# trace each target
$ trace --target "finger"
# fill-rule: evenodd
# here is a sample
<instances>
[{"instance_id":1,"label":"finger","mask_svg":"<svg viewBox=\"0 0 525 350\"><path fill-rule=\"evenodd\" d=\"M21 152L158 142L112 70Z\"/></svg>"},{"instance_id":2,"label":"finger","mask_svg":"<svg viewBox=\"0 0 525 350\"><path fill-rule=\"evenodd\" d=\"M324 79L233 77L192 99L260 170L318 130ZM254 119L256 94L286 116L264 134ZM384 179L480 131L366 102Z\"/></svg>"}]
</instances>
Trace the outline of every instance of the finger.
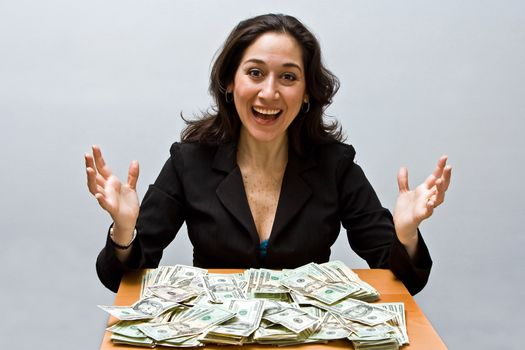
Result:
<instances>
[{"instance_id":1,"label":"finger","mask_svg":"<svg viewBox=\"0 0 525 350\"><path fill-rule=\"evenodd\" d=\"M99 186L104 187L107 181L102 175L98 174L96 174L96 184Z\"/></svg>"},{"instance_id":2,"label":"finger","mask_svg":"<svg viewBox=\"0 0 525 350\"><path fill-rule=\"evenodd\" d=\"M138 180L139 174L139 163L136 161L132 161L129 168L127 181L128 185L132 190L136 190L136 185Z\"/></svg>"},{"instance_id":3,"label":"finger","mask_svg":"<svg viewBox=\"0 0 525 350\"><path fill-rule=\"evenodd\" d=\"M97 193L99 193L103 195L104 196L106 196L106 193L103 187L99 186L97 186Z\"/></svg>"},{"instance_id":4,"label":"finger","mask_svg":"<svg viewBox=\"0 0 525 350\"><path fill-rule=\"evenodd\" d=\"M405 192L409 191L408 176L408 169L405 167L403 167L399 169L397 176L397 180L398 184L399 192Z\"/></svg>"},{"instance_id":5,"label":"finger","mask_svg":"<svg viewBox=\"0 0 525 350\"><path fill-rule=\"evenodd\" d=\"M85 160L85 164L86 168L91 168L95 169L95 164L93 158L90 154L86 153L84 154Z\"/></svg>"},{"instance_id":6,"label":"finger","mask_svg":"<svg viewBox=\"0 0 525 350\"><path fill-rule=\"evenodd\" d=\"M87 184L89 192L94 195L97 193L97 186L96 175L97 175L94 169L92 168L86 168L87 180Z\"/></svg>"},{"instance_id":7,"label":"finger","mask_svg":"<svg viewBox=\"0 0 525 350\"><path fill-rule=\"evenodd\" d=\"M432 174L428 176L424 182L424 185L429 189L430 189L435 186L436 181L437 179L434 174Z\"/></svg>"},{"instance_id":8,"label":"finger","mask_svg":"<svg viewBox=\"0 0 525 350\"><path fill-rule=\"evenodd\" d=\"M102 153L100 149L97 145L92 145L93 154L97 171L105 178L107 178L112 175L110 170L105 163L105 162L103 158Z\"/></svg>"},{"instance_id":9,"label":"finger","mask_svg":"<svg viewBox=\"0 0 525 350\"><path fill-rule=\"evenodd\" d=\"M427 201L427 206L429 203L432 204L432 207L435 207L438 200L438 194L434 194L430 196Z\"/></svg>"},{"instance_id":10,"label":"finger","mask_svg":"<svg viewBox=\"0 0 525 350\"><path fill-rule=\"evenodd\" d=\"M452 167L449 165L447 165L444 169L443 176L442 176L444 184L444 191L448 190L448 188L450 184L452 171Z\"/></svg>"},{"instance_id":11,"label":"finger","mask_svg":"<svg viewBox=\"0 0 525 350\"><path fill-rule=\"evenodd\" d=\"M433 212L434 207L435 209L436 204L435 199L432 199L432 198L428 200L426 204L427 208L427 210L430 210L429 215L427 217L431 215Z\"/></svg>"},{"instance_id":12,"label":"finger","mask_svg":"<svg viewBox=\"0 0 525 350\"><path fill-rule=\"evenodd\" d=\"M433 174L436 178L440 178L442 175L447 162L448 156L444 155L442 156L441 156L433 173Z\"/></svg>"},{"instance_id":13,"label":"finger","mask_svg":"<svg viewBox=\"0 0 525 350\"><path fill-rule=\"evenodd\" d=\"M444 182L443 178L441 178L436 180L435 190L434 193L433 198L435 198L435 202L434 207L436 207L442 203L443 203L445 194L444 186Z\"/></svg>"}]
</instances>

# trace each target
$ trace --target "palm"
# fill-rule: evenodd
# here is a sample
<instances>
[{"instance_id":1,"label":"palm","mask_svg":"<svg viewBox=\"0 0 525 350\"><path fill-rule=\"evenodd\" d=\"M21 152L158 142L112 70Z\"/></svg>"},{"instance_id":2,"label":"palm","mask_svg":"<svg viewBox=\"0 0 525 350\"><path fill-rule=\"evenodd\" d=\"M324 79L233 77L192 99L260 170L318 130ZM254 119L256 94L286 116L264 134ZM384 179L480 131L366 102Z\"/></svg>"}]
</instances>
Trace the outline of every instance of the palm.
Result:
<instances>
[{"instance_id":1,"label":"palm","mask_svg":"<svg viewBox=\"0 0 525 350\"><path fill-rule=\"evenodd\" d=\"M86 154L86 168L89 190L96 198L102 208L108 212L117 226L126 227L134 227L139 213L139 202L136 190L136 185L139 173L139 167L137 162L133 161L130 166L128 173L128 181L124 184L116 177L106 165L100 150L97 146L93 146L93 156Z\"/></svg>"},{"instance_id":2,"label":"palm","mask_svg":"<svg viewBox=\"0 0 525 350\"><path fill-rule=\"evenodd\" d=\"M117 177L111 176L106 182L104 189L107 204L105 208L111 216L114 222L129 222L135 220L138 215L139 207L138 193L127 184L123 185Z\"/></svg>"},{"instance_id":3,"label":"palm","mask_svg":"<svg viewBox=\"0 0 525 350\"><path fill-rule=\"evenodd\" d=\"M405 226L414 225L417 227L423 220L432 215L433 207L429 208L427 205L428 199L432 196L432 191L427 188L423 183L414 190L400 192L397 199L394 214L394 221L398 224Z\"/></svg>"},{"instance_id":4,"label":"palm","mask_svg":"<svg viewBox=\"0 0 525 350\"><path fill-rule=\"evenodd\" d=\"M408 179L408 170L405 168L400 169L398 176L399 193L394 211L394 221L397 233L402 235L417 232L417 228L422 221L428 218L432 215L434 208L443 203L445 193L449 186L451 174L451 167L446 165L447 157L443 155L438 162L437 166L433 173L421 184L413 190L409 190Z\"/></svg>"}]
</instances>

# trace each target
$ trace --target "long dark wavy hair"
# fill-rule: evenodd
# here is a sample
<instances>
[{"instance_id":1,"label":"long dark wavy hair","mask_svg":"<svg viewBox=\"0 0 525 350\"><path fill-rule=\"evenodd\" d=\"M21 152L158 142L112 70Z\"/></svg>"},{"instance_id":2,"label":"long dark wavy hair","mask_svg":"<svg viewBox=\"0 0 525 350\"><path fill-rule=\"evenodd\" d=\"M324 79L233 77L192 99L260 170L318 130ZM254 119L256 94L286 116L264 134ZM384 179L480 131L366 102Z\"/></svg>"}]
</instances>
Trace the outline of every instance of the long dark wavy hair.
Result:
<instances>
[{"instance_id":1,"label":"long dark wavy hair","mask_svg":"<svg viewBox=\"0 0 525 350\"><path fill-rule=\"evenodd\" d=\"M320 45L314 35L298 20L292 16L280 14L265 14L241 21L233 30L227 38L212 67L209 90L215 102L215 106L201 117L194 120L184 119L187 125L181 135L182 142L197 142L214 145L237 141L241 124L237 111L233 102L225 101L226 87L232 83L245 50L259 37L264 34L270 32L282 33L290 35L298 42L302 50L303 63L305 70L306 93L309 98L310 107L305 113L302 109L288 128L289 144L297 152L301 154L310 145L339 141L343 139L341 128L336 119L327 124L323 119L325 109L331 102L339 87L339 79L322 65Z\"/></svg>"}]
</instances>

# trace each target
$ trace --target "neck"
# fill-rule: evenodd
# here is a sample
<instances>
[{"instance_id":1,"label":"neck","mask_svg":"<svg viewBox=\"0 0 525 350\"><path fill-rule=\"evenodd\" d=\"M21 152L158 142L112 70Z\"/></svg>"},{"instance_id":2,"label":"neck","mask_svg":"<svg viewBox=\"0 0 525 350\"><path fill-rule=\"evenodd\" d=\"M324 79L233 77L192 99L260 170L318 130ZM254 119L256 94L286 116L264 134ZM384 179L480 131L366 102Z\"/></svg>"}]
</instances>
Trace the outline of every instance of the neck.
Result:
<instances>
[{"instance_id":1,"label":"neck","mask_svg":"<svg viewBox=\"0 0 525 350\"><path fill-rule=\"evenodd\" d=\"M245 130L241 129L237 149L237 161L240 166L255 169L281 170L285 167L288 160L288 139L286 133L280 139L267 142L260 142L250 137Z\"/></svg>"}]
</instances>

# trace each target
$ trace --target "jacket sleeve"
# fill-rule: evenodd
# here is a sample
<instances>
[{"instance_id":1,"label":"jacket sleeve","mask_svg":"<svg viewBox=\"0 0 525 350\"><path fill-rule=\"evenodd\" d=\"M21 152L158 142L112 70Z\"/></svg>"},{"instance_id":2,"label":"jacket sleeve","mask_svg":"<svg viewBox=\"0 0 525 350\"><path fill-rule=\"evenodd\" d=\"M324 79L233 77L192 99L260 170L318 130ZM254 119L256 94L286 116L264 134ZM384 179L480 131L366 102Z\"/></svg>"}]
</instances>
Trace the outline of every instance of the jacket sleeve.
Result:
<instances>
[{"instance_id":1,"label":"jacket sleeve","mask_svg":"<svg viewBox=\"0 0 525 350\"><path fill-rule=\"evenodd\" d=\"M174 143L169 151L171 155L165 164L154 184L150 185L145 195L141 205L136 227L137 233L129 259L124 263L120 262L116 256L115 249L111 244L109 235L107 236L105 246L99 254L96 263L96 268L99 279L106 287L114 292L118 290L122 276L128 271L136 269L157 267L161 259L164 249L175 237L185 219L184 207L185 199L182 182L181 182L184 166L180 143Z\"/></svg>"},{"instance_id":2,"label":"jacket sleeve","mask_svg":"<svg viewBox=\"0 0 525 350\"><path fill-rule=\"evenodd\" d=\"M347 230L347 235L351 248L361 257L366 260L370 268L380 268L389 269L401 280L412 295L416 294L426 285L432 265L432 261L425 243L418 230L419 238L418 242L417 253L414 259L410 259L404 247L396 236L392 215L387 209L383 208L376 194L359 165L355 164L353 160L355 152L352 148L347 150L338 167L338 179L340 191L340 204L343 227Z\"/></svg>"}]
</instances>

